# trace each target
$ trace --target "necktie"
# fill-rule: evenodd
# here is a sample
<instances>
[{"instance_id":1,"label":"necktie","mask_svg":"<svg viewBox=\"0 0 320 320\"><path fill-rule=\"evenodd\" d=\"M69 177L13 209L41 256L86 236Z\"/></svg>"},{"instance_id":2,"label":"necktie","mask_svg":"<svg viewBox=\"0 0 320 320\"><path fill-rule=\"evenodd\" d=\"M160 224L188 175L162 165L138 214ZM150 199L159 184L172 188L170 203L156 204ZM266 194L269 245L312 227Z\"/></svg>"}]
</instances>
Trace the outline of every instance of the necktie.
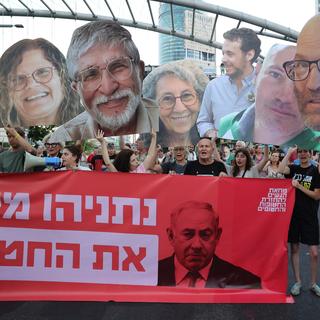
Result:
<instances>
[{"instance_id":1,"label":"necktie","mask_svg":"<svg viewBox=\"0 0 320 320\"><path fill-rule=\"evenodd\" d=\"M201 276L199 272L197 271L190 271L188 274L189 279L190 279L189 283L189 287L195 287L197 279L201 278Z\"/></svg>"}]
</instances>

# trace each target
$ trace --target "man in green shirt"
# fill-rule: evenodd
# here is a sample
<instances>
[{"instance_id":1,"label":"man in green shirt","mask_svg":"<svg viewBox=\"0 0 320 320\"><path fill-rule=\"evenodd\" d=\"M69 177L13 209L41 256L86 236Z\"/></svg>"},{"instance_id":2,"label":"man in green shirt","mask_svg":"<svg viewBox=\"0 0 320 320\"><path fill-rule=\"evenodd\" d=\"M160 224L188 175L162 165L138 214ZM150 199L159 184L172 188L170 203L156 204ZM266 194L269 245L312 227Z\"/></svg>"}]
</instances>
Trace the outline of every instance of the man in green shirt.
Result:
<instances>
[{"instance_id":1,"label":"man in green shirt","mask_svg":"<svg viewBox=\"0 0 320 320\"><path fill-rule=\"evenodd\" d=\"M19 127L14 128L7 126L5 128L8 139L10 146L9 150L5 151L0 154L0 173L13 173L24 172L24 167L25 153L26 151L35 155L36 151L25 139L25 133L23 129Z\"/></svg>"}]
</instances>

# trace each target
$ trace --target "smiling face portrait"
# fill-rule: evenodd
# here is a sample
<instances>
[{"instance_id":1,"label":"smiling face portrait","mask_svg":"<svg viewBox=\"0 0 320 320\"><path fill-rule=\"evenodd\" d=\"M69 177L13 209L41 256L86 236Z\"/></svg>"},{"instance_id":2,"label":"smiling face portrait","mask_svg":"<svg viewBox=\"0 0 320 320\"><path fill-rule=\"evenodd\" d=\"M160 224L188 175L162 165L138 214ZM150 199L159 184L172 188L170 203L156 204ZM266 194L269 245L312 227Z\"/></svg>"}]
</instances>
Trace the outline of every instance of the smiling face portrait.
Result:
<instances>
[{"instance_id":1,"label":"smiling face portrait","mask_svg":"<svg viewBox=\"0 0 320 320\"><path fill-rule=\"evenodd\" d=\"M246 28L236 28L228 31L223 34L224 40L222 48L222 62L224 66L225 74L234 79L239 79L251 73L253 69L252 64L256 59L259 55L260 51L260 45L261 43L255 32L253 30Z\"/></svg>"},{"instance_id":2,"label":"smiling face portrait","mask_svg":"<svg viewBox=\"0 0 320 320\"><path fill-rule=\"evenodd\" d=\"M294 84L287 76L283 64L285 61L293 59L295 54L295 46L274 45L269 51L258 75L256 90L255 115L254 134L254 141L266 143L271 143L279 145L289 140L303 130L304 126L303 121L298 108L297 100L294 94Z\"/></svg>"},{"instance_id":3,"label":"smiling face portrait","mask_svg":"<svg viewBox=\"0 0 320 320\"><path fill-rule=\"evenodd\" d=\"M143 96L156 101L159 107L160 113L160 117L158 141L162 146L172 147L177 146L185 146L196 143L199 139L199 135L196 128L196 122L199 111L202 98L208 79L202 70L192 61L185 60L172 63L165 64L153 70L143 81Z\"/></svg>"},{"instance_id":4,"label":"smiling face portrait","mask_svg":"<svg viewBox=\"0 0 320 320\"><path fill-rule=\"evenodd\" d=\"M82 111L80 103L79 96L71 89L71 82L67 73L66 68L65 58L61 52L50 42L41 38L32 40L28 39L20 40L6 50L0 58L0 80L4 84L0 90L0 103L1 119L4 124L28 126L41 125L59 125L71 119Z\"/></svg>"},{"instance_id":5,"label":"smiling face portrait","mask_svg":"<svg viewBox=\"0 0 320 320\"><path fill-rule=\"evenodd\" d=\"M222 61L225 67L225 74L232 78L236 78L241 77L244 72L251 67L251 60L253 57L252 51L249 55L241 50L241 40L231 41L226 39L223 44L222 53L223 54Z\"/></svg>"},{"instance_id":6,"label":"smiling face portrait","mask_svg":"<svg viewBox=\"0 0 320 320\"><path fill-rule=\"evenodd\" d=\"M195 91L191 84L186 81L181 80L175 76L168 75L161 78L158 82L156 88L156 100L158 101L160 109L160 117L168 131L174 134L185 134L189 132L194 125L200 108L199 100Z\"/></svg>"},{"instance_id":7,"label":"smiling face portrait","mask_svg":"<svg viewBox=\"0 0 320 320\"><path fill-rule=\"evenodd\" d=\"M54 67L52 63L45 58L41 49L33 49L25 52L22 56L21 63L17 66L16 70L9 75L9 93L17 112L25 125L33 125L42 124L47 125L55 123L60 105L63 99L64 91L58 72Z\"/></svg>"},{"instance_id":8,"label":"smiling face portrait","mask_svg":"<svg viewBox=\"0 0 320 320\"><path fill-rule=\"evenodd\" d=\"M121 46L96 45L81 55L76 64L77 73L75 78L81 80L74 84L76 89L80 95L86 109L95 120L104 128L108 128L113 131L129 124L134 118L137 108L141 101L141 90L140 69L141 65L136 65ZM97 68L101 73L101 78L94 74L93 68Z\"/></svg>"}]
</instances>

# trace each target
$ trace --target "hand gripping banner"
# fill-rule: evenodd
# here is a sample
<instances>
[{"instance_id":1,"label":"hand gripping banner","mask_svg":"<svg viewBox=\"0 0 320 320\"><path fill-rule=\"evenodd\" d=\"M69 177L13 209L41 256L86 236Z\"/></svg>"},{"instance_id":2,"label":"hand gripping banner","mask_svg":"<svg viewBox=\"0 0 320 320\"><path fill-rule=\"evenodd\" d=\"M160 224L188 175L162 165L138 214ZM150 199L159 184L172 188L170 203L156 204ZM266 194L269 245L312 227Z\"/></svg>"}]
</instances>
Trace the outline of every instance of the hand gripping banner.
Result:
<instances>
[{"instance_id":1,"label":"hand gripping banner","mask_svg":"<svg viewBox=\"0 0 320 320\"><path fill-rule=\"evenodd\" d=\"M283 303L291 301L286 297L287 279L287 233L294 202L294 191L289 180L251 179L135 174L70 171L27 174L1 174L0 182L0 300L53 300L120 301L232 303Z\"/></svg>"}]
</instances>

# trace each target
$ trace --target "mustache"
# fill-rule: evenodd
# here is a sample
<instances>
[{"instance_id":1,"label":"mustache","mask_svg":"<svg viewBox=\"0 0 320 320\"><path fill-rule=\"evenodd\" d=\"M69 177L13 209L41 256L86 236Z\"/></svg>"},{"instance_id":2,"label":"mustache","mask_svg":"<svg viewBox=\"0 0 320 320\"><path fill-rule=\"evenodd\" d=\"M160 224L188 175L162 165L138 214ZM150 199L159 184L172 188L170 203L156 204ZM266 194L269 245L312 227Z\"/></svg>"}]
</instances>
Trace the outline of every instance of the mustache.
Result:
<instances>
[{"instance_id":1,"label":"mustache","mask_svg":"<svg viewBox=\"0 0 320 320\"><path fill-rule=\"evenodd\" d=\"M117 91L110 96L102 95L95 98L94 97L93 103L94 105L98 105L103 103L107 103L110 101L127 97L133 95L133 91L130 89L123 89Z\"/></svg>"}]
</instances>

